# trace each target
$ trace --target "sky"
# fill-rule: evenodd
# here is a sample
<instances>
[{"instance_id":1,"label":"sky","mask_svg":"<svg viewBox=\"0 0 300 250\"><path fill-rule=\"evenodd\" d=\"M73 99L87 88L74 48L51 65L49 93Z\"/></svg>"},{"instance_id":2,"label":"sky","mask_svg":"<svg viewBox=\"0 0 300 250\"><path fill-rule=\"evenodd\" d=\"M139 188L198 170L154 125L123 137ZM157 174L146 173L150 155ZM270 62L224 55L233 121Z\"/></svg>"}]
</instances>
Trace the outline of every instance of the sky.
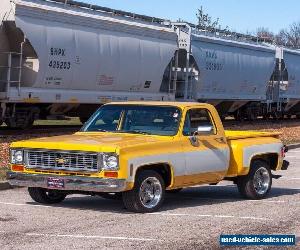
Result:
<instances>
[{"instance_id":1,"label":"sky","mask_svg":"<svg viewBox=\"0 0 300 250\"><path fill-rule=\"evenodd\" d=\"M219 18L222 26L224 29L227 25L231 31L246 33L246 32L255 33L258 27L266 27L271 31L276 33L283 28L287 28L291 24L295 22L300 22L300 1L298 0L240 0L147 0L77 0L84 2L126 11L168 19L176 21L180 18L189 22L196 23L196 10L202 6L206 12L214 18Z\"/></svg>"}]
</instances>

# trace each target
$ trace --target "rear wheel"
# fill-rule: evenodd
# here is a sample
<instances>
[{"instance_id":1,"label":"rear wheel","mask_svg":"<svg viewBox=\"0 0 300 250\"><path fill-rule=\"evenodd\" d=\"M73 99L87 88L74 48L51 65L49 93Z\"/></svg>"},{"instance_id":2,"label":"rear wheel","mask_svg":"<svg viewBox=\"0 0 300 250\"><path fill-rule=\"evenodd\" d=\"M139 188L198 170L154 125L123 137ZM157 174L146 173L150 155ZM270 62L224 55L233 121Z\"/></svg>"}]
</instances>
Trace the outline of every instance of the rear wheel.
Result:
<instances>
[{"instance_id":1,"label":"rear wheel","mask_svg":"<svg viewBox=\"0 0 300 250\"><path fill-rule=\"evenodd\" d=\"M40 188L33 187L29 187L28 190L29 194L33 200L39 203L46 204L53 204L62 202L65 199L66 195L66 194L60 192L55 190L51 190Z\"/></svg>"},{"instance_id":2,"label":"rear wheel","mask_svg":"<svg viewBox=\"0 0 300 250\"><path fill-rule=\"evenodd\" d=\"M129 191L123 193L122 197L124 205L127 209L133 212L143 213L147 213L154 212L158 210L162 204L165 196L165 184L163 179L161 175L154 171L150 170L145 170L137 174L135 185L133 189Z\"/></svg>"},{"instance_id":3,"label":"rear wheel","mask_svg":"<svg viewBox=\"0 0 300 250\"><path fill-rule=\"evenodd\" d=\"M251 199L261 199L266 197L270 190L272 185L272 177L270 169L267 163L263 161L259 160L254 160L251 165L250 171L248 175L246 176L239 177L237 181L237 184L239 192L246 198Z\"/></svg>"}]
</instances>

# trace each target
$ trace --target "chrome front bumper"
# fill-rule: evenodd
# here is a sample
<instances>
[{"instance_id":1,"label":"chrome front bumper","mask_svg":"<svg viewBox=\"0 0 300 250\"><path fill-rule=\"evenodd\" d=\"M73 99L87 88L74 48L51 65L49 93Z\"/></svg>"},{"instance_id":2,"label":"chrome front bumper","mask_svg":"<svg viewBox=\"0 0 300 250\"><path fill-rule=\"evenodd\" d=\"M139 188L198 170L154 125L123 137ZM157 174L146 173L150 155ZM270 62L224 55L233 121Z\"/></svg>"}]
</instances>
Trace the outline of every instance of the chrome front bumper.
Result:
<instances>
[{"instance_id":1,"label":"chrome front bumper","mask_svg":"<svg viewBox=\"0 0 300 250\"><path fill-rule=\"evenodd\" d=\"M48 188L48 178L58 178L64 180L64 187L58 189L61 190L75 191L98 192L105 192L110 193L121 192L126 190L126 180L124 179L95 178L74 176L45 175L37 174L30 174L18 172L7 172L7 179L10 185L14 186L27 187L33 187Z\"/></svg>"}]
</instances>

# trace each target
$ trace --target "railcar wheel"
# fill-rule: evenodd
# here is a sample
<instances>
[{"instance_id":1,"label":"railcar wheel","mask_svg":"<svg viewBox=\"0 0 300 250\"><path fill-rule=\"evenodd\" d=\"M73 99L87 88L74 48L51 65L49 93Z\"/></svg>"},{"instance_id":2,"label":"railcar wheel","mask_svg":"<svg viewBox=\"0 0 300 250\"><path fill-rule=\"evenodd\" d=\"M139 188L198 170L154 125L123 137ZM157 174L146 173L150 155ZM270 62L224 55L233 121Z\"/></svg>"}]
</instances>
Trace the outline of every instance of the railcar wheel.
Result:
<instances>
[{"instance_id":1,"label":"railcar wheel","mask_svg":"<svg viewBox=\"0 0 300 250\"><path fill-rule=\"evenodd\" d=\"M154 171L150 170L144 170L138 174L134 188L130 191L124 192L122 196L124 205L129 211L141 213L149 213L157 211L161 206L164 200L165 196L165 184L163 179L161 175Z\"/></svg>"},{"instance_id":2,"label":"railcar wheel","mask_svg":"<svg viewBox=\"0 0 300 250\"><path fill-rule=\"evenodd\" d=\"M266 197L270 190L272 185L272 177L270 169L267 163L263 161L259 160L254 160L251 165L249 174L247 176L239 177L237 181L237 183L238 189L242 196L249 199L261 199Z\"/></svg>"},{"instance_id":3,"label":"railcar wheel","mask_svg":"<svg viewBox=\"0 0 300 250\"><path fill-rule=\"evenodd\" d=\"M6 119L5 122L8 127L12 129L23 129L23 130L32 128L32 127L34 123L34 119L33 115L29 114L31 115L25 116L17 116Z\"/></svg>"},{"instance_id":4,"label":"railcar wheel","mask_svg":"<svg viewBox=\"0 0 300 250\"><path fill-rule=\"evenodd\" d=\"M55 190L51 190L40 188L33 187L29 187L28 190L29 194L33 200L39 203L46 204L54 204L62 202L65 199L66 195L66 194L60 192Z\"/></svg>"}]
</instances>

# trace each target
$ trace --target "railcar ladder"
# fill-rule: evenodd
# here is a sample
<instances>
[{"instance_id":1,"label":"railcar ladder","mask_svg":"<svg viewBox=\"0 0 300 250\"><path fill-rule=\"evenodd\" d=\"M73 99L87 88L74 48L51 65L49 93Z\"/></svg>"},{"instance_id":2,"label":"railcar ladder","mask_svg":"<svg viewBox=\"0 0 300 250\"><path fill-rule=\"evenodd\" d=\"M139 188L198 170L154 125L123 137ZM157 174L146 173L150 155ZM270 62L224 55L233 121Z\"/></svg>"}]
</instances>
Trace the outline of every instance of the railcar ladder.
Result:
<instances>
[{"instance_id":1,"label":"railcar ladder","mask_svg":"<svg viewBox=\"0 0 300 250\"><path fill-rule=\"evenodd\" d=\"M4 93L4 99L7 99L6 100L10 98L10 89L13 84L18 90L18 95L20 95L21 89L22 68L23 60L23 54L21 50L21 53L15 52L4 52L0 53L0 56L6 56L7 58L7 65L0 65L0 70L1 68L4 73L5 79L0 78L0 86L2 86L2 88L0 88L0 92ZM13 63L13 57L15 56L19 57L19 61L18 66L14 66ZM14 80L13 75L13 70L17 70L17 80Z\"/></svg>"},{"instance_id":2,"label":"railcar ladder","mask_svg":"<svg viewBox=\"0 0 300 250\"><path fill-rule=\"evenodd\" d=\"M184 87L183 88L183 100L186 101L193 99L193 85L194 81L192 80L194 76L192 70L190 63L190 59L192 54L191 47L191 39L192 29L190 25L186 23L172 23L173 26L177 33L178 37L178 46L179 50L177 52L177 61L173 70L174 74L174 82L176 81L175 85L179 84L179 82L183 82ZM181 51L185 51L186 52L184 65L179 66L182 68L178 68L178 59L179 55L178 55ZM180 81L178 79L178 71L182 72L184 76L184 79L180 79ZM176 88L176 93L177 91L180 88Z\"/></svg>"}]
</instances>

